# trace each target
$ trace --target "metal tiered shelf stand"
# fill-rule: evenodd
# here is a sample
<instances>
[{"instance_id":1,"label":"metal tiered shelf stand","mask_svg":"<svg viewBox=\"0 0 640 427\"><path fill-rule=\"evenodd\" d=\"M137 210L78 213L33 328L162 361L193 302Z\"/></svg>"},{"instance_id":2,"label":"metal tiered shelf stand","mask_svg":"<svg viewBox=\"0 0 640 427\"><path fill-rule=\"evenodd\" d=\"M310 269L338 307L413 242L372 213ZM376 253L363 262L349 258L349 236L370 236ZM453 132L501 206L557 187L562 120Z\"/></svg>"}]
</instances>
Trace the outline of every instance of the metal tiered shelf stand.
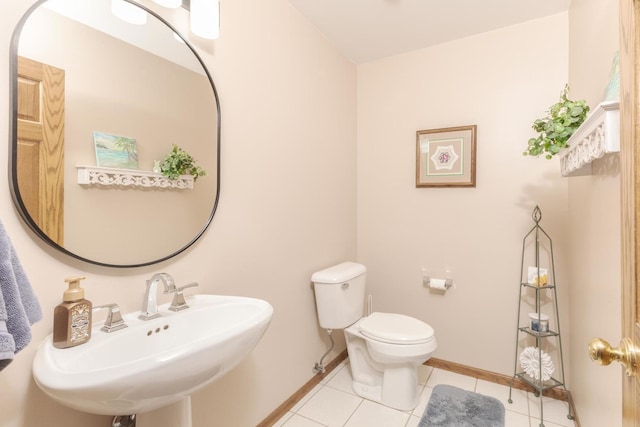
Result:
<instances>
[{"instance_id":1,"label":"metal tiered shelf stand","mask_svg":"<svg viewBox=\"0 0 640 427\"><path fill-rule=\"evenodd\" d=\"M544 427L543 408L543 394L545 390L561 387L565 390L568 400L568 419L573 419L570 398L570 394L566 388L558 306L552 240L540 225L542 214L540 209L537 205L533 211L532 217L535 225L523 238L521 269L521 279L519 296L514 374L510 383L509 397L508 402L513 404L512 391L514 382L517 378L532 387L536 396L540 398L540 427ZM552 292L552 298L555 305L555 314L554 318L557 331L549 330L543 331L531 329L531 324L523 326L521 322L521 311L523 303L523 290L534 289L536 314L542 312L541 293ZM538 360L538 367L537 378L531 377L524 371L518 369L519 349L521 334L525 334L534 337ZM549 338L556 338L558 343L558 356L560 364L559 368L560 378L551 377L543 381L542 343ZM534 267L537 271L536 279L532 284L530 280L522 280L529 275L525 273L525 255L527 251L526 244L535 238L533 246L535 261ZM541 280L540 253L541 240L548 245L548 249L550 256L548 270L551 274L547 278L547 285L543 284Z\"/></svg>"}]
</instances>

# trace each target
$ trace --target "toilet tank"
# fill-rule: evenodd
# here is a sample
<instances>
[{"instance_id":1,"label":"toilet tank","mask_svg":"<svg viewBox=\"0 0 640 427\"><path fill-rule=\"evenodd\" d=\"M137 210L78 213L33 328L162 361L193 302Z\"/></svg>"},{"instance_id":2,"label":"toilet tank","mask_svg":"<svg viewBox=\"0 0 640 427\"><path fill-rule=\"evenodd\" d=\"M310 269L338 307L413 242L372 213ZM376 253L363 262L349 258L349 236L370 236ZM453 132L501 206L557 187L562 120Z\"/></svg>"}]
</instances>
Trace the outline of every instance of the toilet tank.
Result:
<instances>
[{"instance_id":1,"label":"toilet tank","mask_svg":"<svg viewBox=\"0 0 640 427\"><path fill-rule=\"evenodd\" d=\"M354 323L362 317L364 305L366 266L351 262L345 262L317 272L312 275L312 279L316 300L316 305L320 326L324 329L343 329Z\"/></svg>"}]
</instances>

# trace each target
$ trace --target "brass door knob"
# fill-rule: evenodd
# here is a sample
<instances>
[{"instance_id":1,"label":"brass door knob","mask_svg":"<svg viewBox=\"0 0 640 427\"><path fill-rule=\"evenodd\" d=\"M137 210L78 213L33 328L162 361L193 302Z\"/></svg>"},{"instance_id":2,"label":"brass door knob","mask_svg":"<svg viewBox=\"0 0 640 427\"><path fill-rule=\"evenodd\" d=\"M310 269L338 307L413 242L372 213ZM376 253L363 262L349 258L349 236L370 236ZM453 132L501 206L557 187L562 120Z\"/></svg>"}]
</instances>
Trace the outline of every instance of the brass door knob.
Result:
<instances>
[{"instance_id":1,"label":"brass door knob","mask_svg":"<svg viewBox=\"0 0 640 427\"><path fill-rule=\"evenodd\" d=\"M622 364L626 369L627 376L636 376L638 349L634 344L632 340L628 338L623 338L618 347L614 348L605 340L598 338L592 338L589 343L589 354L591 359L600 365L605 366L609 365L612 361L616 361Z\"/></svg>"}]
</instances>

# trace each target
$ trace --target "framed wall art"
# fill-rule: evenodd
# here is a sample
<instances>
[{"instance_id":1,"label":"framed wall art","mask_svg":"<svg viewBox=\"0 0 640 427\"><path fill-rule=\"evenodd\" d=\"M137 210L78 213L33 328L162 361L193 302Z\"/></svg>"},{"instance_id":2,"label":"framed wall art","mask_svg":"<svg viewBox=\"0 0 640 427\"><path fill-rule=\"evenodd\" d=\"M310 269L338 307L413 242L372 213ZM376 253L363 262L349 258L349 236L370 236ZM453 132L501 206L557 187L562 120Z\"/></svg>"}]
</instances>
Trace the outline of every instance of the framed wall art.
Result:
<instances>
[{"instance_id":1,"label":"framed wall art","mask_svg":"<svg viewBox=\"0 0 640 427\"><path fill-rule=\"evenodd\" d=\"M465 126L416 131L416 187L476 187L476 141L477 125Z\"/></svg>"},{"instance_id":2,"label":"framed wall art","mask_svg":"<svg viewBox=\"0 0 640 427\"><path fill-rule=\"evenodd\" d=\"M115 135L94 131L93 135L96 154L96 165L100 167L106 167L128 169L138 169L138 157L136 140L132 138Z\"/></svg>"}]
</instances>

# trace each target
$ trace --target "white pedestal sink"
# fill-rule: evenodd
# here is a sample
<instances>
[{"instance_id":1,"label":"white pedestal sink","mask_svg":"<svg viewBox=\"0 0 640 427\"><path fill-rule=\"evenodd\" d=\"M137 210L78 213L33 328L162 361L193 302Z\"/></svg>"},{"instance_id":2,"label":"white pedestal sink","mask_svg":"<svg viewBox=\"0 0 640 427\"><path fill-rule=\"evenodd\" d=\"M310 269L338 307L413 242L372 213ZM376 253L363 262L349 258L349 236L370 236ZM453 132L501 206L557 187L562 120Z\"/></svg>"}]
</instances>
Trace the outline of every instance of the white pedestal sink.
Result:
<instances>
[{"instance_id":1,"label":"white pedestal sink","mask_svg":"<svg viewBox=\"0 0 640 427\"><path fill-rule=\"evenodd\" d=\"M92 339L88 343L67 349L55 349L52 344L52 335L45 338L38 348L33 364L33 374L36 382L43 391L61 404L85 412L107 415L124 415L150 411L181 400L199 388L213 381L236 366L254 348L267 328L273 313L273 308L268 302L254 298L210 295L193 295L186 298L190 308L176 313L168 310L168 304L160 307L161 318L145 321L137 318L138 312L125 315L126 329L110 333L100 331L101 324L93 324Z\"/></svg>"}]
</instances>

